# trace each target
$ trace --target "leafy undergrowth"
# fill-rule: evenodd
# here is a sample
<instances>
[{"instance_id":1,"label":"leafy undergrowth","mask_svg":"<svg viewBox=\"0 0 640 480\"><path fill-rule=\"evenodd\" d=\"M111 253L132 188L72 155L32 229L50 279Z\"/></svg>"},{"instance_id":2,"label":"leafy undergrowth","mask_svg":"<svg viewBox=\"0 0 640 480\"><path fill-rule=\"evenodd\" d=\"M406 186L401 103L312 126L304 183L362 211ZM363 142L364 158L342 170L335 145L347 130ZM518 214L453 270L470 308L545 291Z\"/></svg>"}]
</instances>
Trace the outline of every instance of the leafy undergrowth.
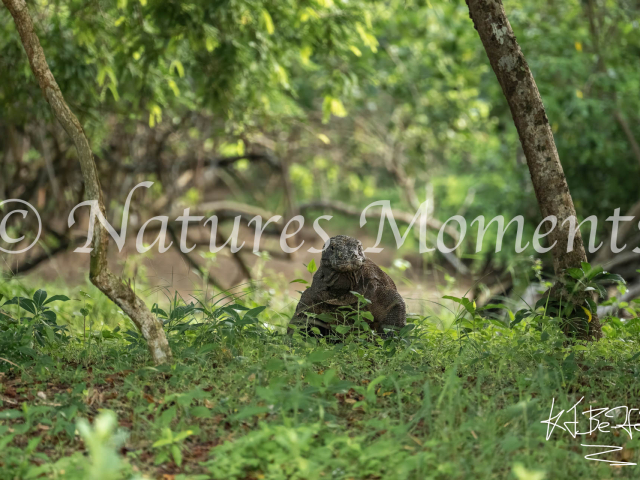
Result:
<instances>
[{"instance_id":1,"label":"leafy undergrowth","mask_svg":"<svg viewBox=\"0 0 640 480\"><path fill-rule=\"evenodd\" d=\"M461 309L451 330L434 328L432 319L415 319L416 328L408 327L391 339L383 340L365 329L346 332L337 343L288 337L264 326L260 319L270 312L254 305L174 306L168 311L153 309L164 321L176 359L171 365L152 367L143 342L133 331L107 330L87 335L30 326L44 325L47 315L39 317L46 301L41 292L21 321L30 340L0 360L0 478L126 479L131 478L255 479L512 478L522 480L576 478L639 478L640 467L587 460L583 457L603 450L581 445L620 445L623 449L596 458L636 464L640 459L640 428L616 429L610 427L574 438L560 427L573 420L573 412L565 413L548 440L546 423L553 402L555 415L584 398L576 409L580 432L590 428L582 413L588 406L640 408L638 325L609 322L606 339L594 344L569 344L556 327L535 325L530 316L517 322L483 321L473 304ZM606 414L611 425L624 423L624 411ZM640 423L635 411L631 423Z\"/></svg>"}]
</instances>

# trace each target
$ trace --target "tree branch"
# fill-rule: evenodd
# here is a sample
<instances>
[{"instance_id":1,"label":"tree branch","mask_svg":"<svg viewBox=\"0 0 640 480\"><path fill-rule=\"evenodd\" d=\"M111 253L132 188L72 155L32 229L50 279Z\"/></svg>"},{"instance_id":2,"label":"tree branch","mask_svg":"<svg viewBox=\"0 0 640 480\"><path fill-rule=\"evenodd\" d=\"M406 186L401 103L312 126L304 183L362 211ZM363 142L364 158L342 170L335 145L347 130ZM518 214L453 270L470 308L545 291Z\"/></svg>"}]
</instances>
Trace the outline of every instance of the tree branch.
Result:
<instances>
[{"instance_id":1,"label":"tree branch","mask_svg":"<svg viewBox=\"0 0 640 480\"><path fill-rule=\"evenodd\" d=\"M310 202L303 204L298 207L301 212L314 209L320 210L325 209L332 210L348 216L353 216L360 217L361 211L357 208L342 202L338 201L319 200ZM414 214L393 209L392 213L395 219L403 223L410 224L414 218ZM441 229L443 225L440 221L434 218L427 218L427 227L437 231ZM456 241L460 240L458 231L451 227L445 225L444 232ZM379 218L380 214L370 209L365 213L365 218Z\"/></svg>"},{"instance_id":2,"label":"tree branch","mask_svg":"<svg viewBox=\"0 0 640 480\"><path fill-rule=\"evenodd\" d=\"M103 151L101 158L112 165L125 172L132 173L155 173L157 169L157 165L159 158L152 158L148 157L138 161L131 165L125 164L118 160L109 151ZM275 168L279 168L278 163L268 154L248 153L243 155L207 159L203 162L208 168L216 167L227 168L242 160L247 160L250 162L256 162L265 161ZM179 171L186 170L194 161L192 158L180 161L177 165L172 165Z\"/></svg>"},{"instance_id":3,"label":"tree branch","mask_svg":"<svg viewBox=\"0 0 640 480\"><path fill-rule=\"evenodd\" d=\"M620 125L625 134L630 145L634 155L640 165L640 146L636 140L634 135L627 121L618 110L614 111L614 116L616 120Z\"/></svg>"},{"instance_id":4,"label":"tree branch","mask_svg":"<svg viewBox=\"0 0 640 480\"><path fill-rule=\"evenodd\" d=\"M201 266L187 253L183 252L180 246L180 238L176 233L174 228L169 224L168 229L169 233L172 238L173 243L176 249L182 257L187 263L190 267L195 269L201 276L204 279L211 285L221 291L224 291L224 289L209 273L205 268Z\"/></svg>"},{"instance_id":5,"label":"tree branch","mask_svg":"<svg viewBox=\"0 0 640 480\"><path fill-rule=\"evenodd\" d=\"M360 217L361 211L354 207L339 201L331 201L321 200L303 204L298 207L301 212L314 209L329 209L348 216ZM469 273L467 266L454 254L447 252L440 252L444 257L455 269L458 273L463 274ZM392 210L394 219L406 224L410 224L413 220L413 215L406 212L396 210ZM443 224L439 220L432 218L427 218L427 227L434 229L439 231ZM458 231L446 225L443 230L457 242L459 238ZM365 218L380 218L380 215L374 211L368 210L365 214Z\"/></svg>"}]
</instances>

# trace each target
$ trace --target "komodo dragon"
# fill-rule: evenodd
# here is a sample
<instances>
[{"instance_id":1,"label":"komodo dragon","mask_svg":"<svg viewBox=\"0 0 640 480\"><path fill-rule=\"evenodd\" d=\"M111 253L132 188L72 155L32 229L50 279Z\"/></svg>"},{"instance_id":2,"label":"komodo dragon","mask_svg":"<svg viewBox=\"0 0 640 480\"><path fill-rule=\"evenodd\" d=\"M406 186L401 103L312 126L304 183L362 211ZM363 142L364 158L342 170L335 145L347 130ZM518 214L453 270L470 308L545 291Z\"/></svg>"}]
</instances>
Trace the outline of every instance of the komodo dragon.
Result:
<instances>
[{"instance_id":1,"label":"komodo dragon","mask_svg":"<svg viewBox=\"0 0 640 480\"><path fill-rule=\"evenodd\" d=\"M331 333L331 325L325 321L305 314L330 314L338 320L339 316L338 311L339 307L349 305L357 307L358 298L350 292L357 292L372 302L361 309L371 313L374 318L372 328L382 334L385 328L397 329L406 325L406 309L405 304L392 279L371 260L365 257L361 241L344 235L340 235L331 238L328 245L323 251L320 267L313 276L312 284L302 295L290 324L304 330L317 327L323 336ZM288 334L292 333L293 329L289 327Z\"/></svg>"}]
</instances>

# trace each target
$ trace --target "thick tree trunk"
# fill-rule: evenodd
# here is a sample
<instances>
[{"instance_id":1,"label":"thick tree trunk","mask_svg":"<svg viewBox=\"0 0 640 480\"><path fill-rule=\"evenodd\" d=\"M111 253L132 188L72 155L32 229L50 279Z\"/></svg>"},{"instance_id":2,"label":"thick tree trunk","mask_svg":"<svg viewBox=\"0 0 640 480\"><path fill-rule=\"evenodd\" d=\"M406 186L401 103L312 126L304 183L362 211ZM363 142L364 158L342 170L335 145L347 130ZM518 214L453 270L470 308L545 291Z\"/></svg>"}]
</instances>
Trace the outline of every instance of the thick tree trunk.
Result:
<instances>
[{"instance_id":1,"label":"thick tree trunk","mask_svg":"<svg viewBox=\"0 0 640 480\"><path fill-rule=\"evenodd\" d=\"M13 17L32 70L39 84L45 98L49 102L56 117L75 145L82 171L87 199L98 201L100 210L105 214L105 209L93 154L88 140L80 123L66 103L57 83L47 64L44 52L33 27L33 23L26 4L24 0L2 0ZM102 224L96 220L93 238L90 269L90 277L93 284L115 303L131 318L147 341L154 363L161 364L171 360L172 355L162 325L130 287L126 285L107 268L107 256L109 237Z\"/></svg>"},{"instance_id":2,"label":"thick tree trunk","mask_svg":"<svg viewBox=\"0 0 640 480\"><path fill-rule=\"evenodd\" d=\"M571 267L580 267L581 263L587 260L581 235L578 230L574 238L572 251L568 252L569 223L564 224L565 220L576 215L575 209L561 164L551 129L538 88L506 16L501 0L467 0L471 18L479 34L491 64L508 102L527 161L538 203L543 217L554 215L557 219L557 225L548 236L551 245L557 242L553 250L554 269L557 276L561 276L564 270ZM600 338L602 334L599 321L594 314L589 330L588 338Z\"/></svg>"}]
</instances>

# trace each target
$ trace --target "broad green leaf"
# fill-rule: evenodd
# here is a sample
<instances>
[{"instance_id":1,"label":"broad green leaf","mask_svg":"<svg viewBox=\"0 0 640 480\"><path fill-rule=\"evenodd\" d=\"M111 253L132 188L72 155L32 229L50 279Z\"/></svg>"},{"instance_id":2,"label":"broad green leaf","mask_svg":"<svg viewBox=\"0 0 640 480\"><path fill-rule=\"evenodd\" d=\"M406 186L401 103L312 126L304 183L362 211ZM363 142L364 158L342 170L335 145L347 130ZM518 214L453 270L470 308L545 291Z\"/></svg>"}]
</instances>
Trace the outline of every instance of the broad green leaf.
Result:
<instances>
[{"instance_id":1,"label":"broad green leaf","mask_svg":"<svg viewBox=\"0 0 640 480\"><path fill-rule=\"evenodd\" d=\"M36 315L36 307L34 303L31 299L23 297L15 297L10 300L4 304L4 306L11 305L17 305L21 308L32 314Z\"/></svg>"},{"instance_id":2,"label":"broad green leaf","mask_svg":"<svg viewBox=\"0 0 640 480\"><path fill-rule=\"evenodd\" d=\"M373 322L374 320L373 314L371 312L365 311L363 312L361 312L361 316L364 318Z\"/></svg>"},{"instance_id":3,"label":"broad green leaf","mask_svg":"<svg viewBox=\"0 0 640 480\"><path fill-rule=\"evenodd\" d=\"M587 273L587 278L590 280L605 272L601 266L597 266L590 269Z\"/></svg>"},{"instance_id":4,"label":"broad green leaf","mask_svg":"<svg viewBox=\"0 0 640 480\"><path fill-rule=\"evenodd\" d=\"M443 296L444 299L448 299L460 304L461 305L472 315L475 315L476 311L476 306L475 301L472 301L464 297L461 298L452 296Z\"/></svg>"},{"instance_id":5,"label":"broad green leaf","mask_svg":"<svg viewBox=\"0 0 640 480\"><path fill-rule=\"evenodd\" d=\"M196 406L189 409L189 411L190 415L197 418L210 418L211 416L211 410L204 406Z\"/></svg>"},{"instance_id":6,"label":"broad green leaf","mask_svg":"<svg viewBox=\"0 0 640 480\"><path fill-rule=\"evenodd\" d=\"M498 309L511 310L507 306L501 303L497 304L488 304L482 307L477 308L477 311L481 311L489 309Z\"/></svg>"},{"instance_id":7,"label":"broad green leaf","mask_svg":"<svg viewBox=\"0 0 640 480\"><path fill-rule=\"evenodd\" d=\"M162 447L173 443L173 439L171 438L163 438L153 443L152 446L154 448Z\"/></svg>"},{"instance_id":8,"label":"broad green leaf","mask_svg":"<svg viewBox=\"0 0 640 480\"><path fill-rule=\"evenodd\" d=\"M615 283L626 284L626 282L622 276L618 274L614 274L606 272L602 272L594 276L593 280L599 282L606 282Z\"/></svg>"},{"instance_id":9,"label":"broad green leaf","mask_svg":"<svg viewBox=\"0 0 640 480\"><path fill-rule=\"evenodd\" d=\"M265 413L269 411L268 407L250 406L251 407L246 407L241 410L235 415L231 418L236 421L253 416Z\"/></svg>"},{"instance_id":10,"label":"broad green leaf","mask_svg":"<svg viewBox=\"0 0 640 480\"><path fill-rule=\"evenodd\" d=\"M244 318L255 318L266 309L266 306L259 306L247 311L245 314Z\"/></svg>"},{"instance_id":11,"label":"broad green leaf","mask_svg":"<svg viewBox=\"0 0 640 480\"><path fill-rule=\"evenodd\" d=\"M15 419L20 418L24 415L19 410L13 409L8 409L0 411L0 419Z\"/></svg>"},{"instance_id":12,"label":"broad green leaf","mask_svg":"<svg viewBox=\"0 0 640 480\"><path fill-rule=\"evenodd\" d=\"M416 326L415 324L407 324L400 330L398 334L400 337L404 337L410 333Z\"/></svg>"},{"instance_id":13,"label":"broad green leaf","mask_svg":"<svg viewBox=\"0 0 640 480\"><path fill-rule=\"evenodd\" d=\"M308 272L312 273L312 274L316 272L318 269L314 259L313 259L308 263L307 268Z\"/></svg>"},{"instance_id":14,"label":"broad green leaf","mask_svg":"<svg viewBox=\"0 0 640 480\"><path fill-rule=\"evenodd\" d=\"M182 431L176 435L175 434L174 441L175 442L179 442L192 435L194 431L190 430L184 430L186 431ZM202 407L205 408L207 407Z\"/></svg>"},{"instance_id":15,"label":"broad green leaf","mask_svg":"<svg viewBox=\"0 0 640 480\"><path fill-rule=\"evenodd\" d=\"M335 322L336 318L335 316L325 312L317 315L315 317L327 323Z\"/></svg>"},{"instance_id":16,"label":"broad green leaf","mask_svg":"<svg viewBox=\"0 0 640 480\"><path fill-rule=\"evenodd\" d=\"M160 417L161 425L169 425L172 420L176 417L177 411L177 410L175 405L170 407L162 413Z\"/></svg>"},{"instance_id":17,"label":"broad green leaf","mask_svg":"<svg viewBox=\"0 0 640 480\"><path fill-rule=\"evenodd\" d=\"M216 344L212 343L208 343L201 347L198 351L198 355L202 355L206 353L208 353L216 349Z\"/></svg>"},{"instance_id":18,"label":"broad green leaf","mask_svg":"<svg viewBox=\"0 0 640 480\"><path fill-rule=\"evenodd\" d=\"M320 133L316 135L323 143L327 145L331 143L329 138L327 135Z\"/></svg>"},{"instance_id":19,"label":"broad green leaf","mask_svg":"<svg viewBox=\"0 0 640 480\"><path fill-rule=\"evenodd\" d=\"M327 350L316 350L307 356L307 360L311 363L320 363L325 361L333 356L334 352Z\"/></svg>"},{"instance_id":20,"label":"broad green leaf","mask_svg":"<svg viewBox=\"0 0 640 480\"><path fill-rule=\"evenodd\" d=\"M263 9L261 13L267 32L272 36L275 31L273 21L271 16L267 10Z\"/></svg>"},{"instance_id":21,"label":"broad green leaf","mask_svg":"<svg viewBox=\"0 0 640 480\"><path fill-rule=\"evenodd\" d=\"M183 78L185 73L184 71L184 67L181 61L177 59L173 59L171 63L169 69L170 73L171 73L175 70L178 74L179 78Z\"/></svg>"},{"instance_id":22,"label":"broad green leaf","mask_svg":"<svg viewBox=\"0 0 640 480\"><path fill-rule=\"evenodd\" d=\"M385 375L380 375L382 376L379 376L369 383L367 387L367 391L373 391L375 388L375 386L382 382L386 377Z\"/></svg>"},{"instance_id":23,"label":"broad green leaf","mask_svg":"<svg viewBox=\"0 0 640 480\"><path fill-rule=\"evenodd\" d=\"M275 358L271 358L266 364L264 368L268 371L280 371L284 370L285 366L284 362L280 359Z\"/></svg>"},{"instance_id":24,"label":"broad green leaf","mask_svg":"<svg viewBox=\"0 0 640 480\"><path fill-rule=\"evenodd\" d=\"M67 296L63 295L55 295L53 296L48 298L43 304L43 306L45 306L51 303L56 301L60 301L65 302L70 300Z\"/></svg>"},{"instance_id":25,"label":"broad green leaf","mask_svg":"<svg viewBox=\"0 0 640 480\"><path fill-rule=\"evenodd\" d=\"M57 319L57 315L54 311L50 310L47 310L41 313L42 318L47 322L47 323L55 325Z\"/></svg>"},{"instance_id":26,"label":"broad green leaf","mask_svg":"<svg viewBox=\"0 0 640 480\"><path fill-rule=\"evenodd\" d=\"M180 449L179 446L174 444L171 448L173 458L177 466L180 467L182 463L182 454Z\"/></svg>"},{"instance_id":27,"label":"broad green leaf","mask_svg":"<svg viewBox=\"0 0 640 480\"><path fill-rule=\"evenodd\" d=\"M577 268L567 268L566 273L576 280L580 280L584 277L584 273L581 269Z\"/></svg>"},{"instance_id":28,"label":"broad green leaf","mask_svg":"<svg viewBox=\"0 0 640 480\"><path fill-rule=\"evenodd\" d=\"M341 100L336 98L332 98L331 101L331 113L337 117L345 117L347 116L347 112Z\"/></svg>"},{"instance_id":29,"label":"broad green leaf","mask_svg":"<svg viewBox=\"0 0 640 480\"><path fill-rule=\"evenodd\" d=\"M35 304L38 308L42 307L47 297L47 292L43 290L39 289L41 290L37 290L33 296L33 300Z\"/></svg>"},{"instance_id":30,"label":"broad green leaf","mask_svg":"<svg viewBox=\"0 0 640 480\"><path fill-rule=\"evenodd\" d=\"M49 341L49 342L53 344L56 343L56 338L54 333L50 326L46 325L45 324L44 328L47 338Z\"/></svg>"}]
</instances>

